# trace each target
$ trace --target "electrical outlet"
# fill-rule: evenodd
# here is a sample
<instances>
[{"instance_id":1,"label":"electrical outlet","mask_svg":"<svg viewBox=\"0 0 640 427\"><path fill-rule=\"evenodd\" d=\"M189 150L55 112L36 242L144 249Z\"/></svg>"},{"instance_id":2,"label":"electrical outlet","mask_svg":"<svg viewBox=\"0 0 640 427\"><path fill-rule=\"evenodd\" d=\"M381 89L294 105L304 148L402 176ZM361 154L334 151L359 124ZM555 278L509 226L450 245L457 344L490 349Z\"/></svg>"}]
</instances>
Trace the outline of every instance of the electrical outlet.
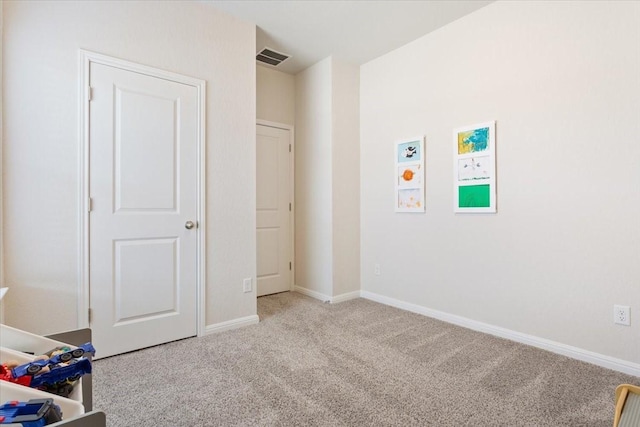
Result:
<instances>
[{"instance_id":1,"label":"electrical outlet","mask_svg":"<svg viewBox=\"0 0 640 427\"><path fill-rule=\"evenodd\" d=\"M614 305L614 323L622 325L630 326L630 306Z\"/></svg>"},{"instance_id":2,"label":"electrical outlet","mask_svg":"<svg viewBox=\"0 0 640 427\"><path fill-rule=\"evenodd\" d=\"M381 275L381 271L380 264L376 264L378 263L374 264L374 274L378 276Z\"/></svg>"},{"instance_id":3,"label":"electrical outlet","mask_svg":"<svg viewBox=\"0 0 640 427\"><path fill-rule=\"evenodd\" d=\"M243 292L247 293L252 291L252 279L250 278L245 278L243 281Z\"/></svg>"}]
</instances>

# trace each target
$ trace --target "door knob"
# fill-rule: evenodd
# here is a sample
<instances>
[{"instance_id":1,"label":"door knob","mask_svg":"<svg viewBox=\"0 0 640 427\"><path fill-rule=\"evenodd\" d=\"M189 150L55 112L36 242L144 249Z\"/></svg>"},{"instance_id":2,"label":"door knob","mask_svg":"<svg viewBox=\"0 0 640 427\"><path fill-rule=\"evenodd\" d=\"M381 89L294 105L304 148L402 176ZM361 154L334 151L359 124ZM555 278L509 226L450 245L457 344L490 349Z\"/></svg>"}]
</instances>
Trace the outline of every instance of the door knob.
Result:
<instances>
[{"instance_id":1,"label":"door knob","mask_svg":"<svg viewBox=\"0 0 640 427\"><path fill-rule=\"evenodd\" d=\"M185 223L185 227L186 229L190 229L194 228L195 224L193 221L188 221Z\"/></svg>"}]
</instances>

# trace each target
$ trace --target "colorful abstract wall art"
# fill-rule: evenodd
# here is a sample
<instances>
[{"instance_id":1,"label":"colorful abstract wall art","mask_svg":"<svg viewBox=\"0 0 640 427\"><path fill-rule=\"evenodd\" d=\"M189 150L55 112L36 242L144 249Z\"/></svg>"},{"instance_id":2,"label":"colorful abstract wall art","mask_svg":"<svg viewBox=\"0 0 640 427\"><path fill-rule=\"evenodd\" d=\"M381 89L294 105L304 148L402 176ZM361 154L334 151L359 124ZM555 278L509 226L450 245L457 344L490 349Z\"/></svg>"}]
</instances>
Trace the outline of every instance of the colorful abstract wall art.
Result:
<instances>
[{"instance_id":1,"label":"colorful abstract wall art","mask_svg":"<svg viewBox=\"0 0 640 427\"><path fill-rule=\"evenodd\" d=\"M395 212L425 212L424 191L424 136L414 138L396 142L394 155L395 159Z\"/></svg>"},{"instance_id":2,"label":"colorful abstract wall art","mask_svg":"<svg viewBox=\"0 0 640 427\"><path fill-rule=\"evenodd\" d=\"M454 212L461 213L496 213L496 176L495 153L495 121L454 129Z\"/></svg>"}]
</instances>

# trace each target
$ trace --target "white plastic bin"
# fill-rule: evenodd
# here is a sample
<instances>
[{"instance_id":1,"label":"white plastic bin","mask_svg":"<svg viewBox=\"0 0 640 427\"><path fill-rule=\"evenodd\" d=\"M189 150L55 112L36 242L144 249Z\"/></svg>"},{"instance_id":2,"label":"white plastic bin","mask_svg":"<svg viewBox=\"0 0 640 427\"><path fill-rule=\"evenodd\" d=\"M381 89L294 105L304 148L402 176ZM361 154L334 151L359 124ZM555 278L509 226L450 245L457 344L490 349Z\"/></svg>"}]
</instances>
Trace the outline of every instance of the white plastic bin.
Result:
<instances>
[{"instance_id":1,"label":"white plastic bin","mask_svg":"<svg viewBox=\"0 0 640 427\"><path fill-rule=\"evenodd\" d=\"M4 363L11 360L15 360L20 364L28 363L34 360L36 356L9 349L4 347L0 347L0 363ZM78 402L82 402L82 379L74 386L73 392L69 395L68 399L74 400ZM4 401L0 403L1 405Z\"/></svg>"},{"instance_id":2,"label":"white plastic bin","mask_svg":"<svg viewBox=\"0 0 640 427\"><path fill-rule=\"evenodd\" d=\"M10 401L27 401L31 399L43 399L52 398L55 404L59 406L62 412L63 419L68 419L79 416L84 413L84 407L80 402L45 392L20 385L4 381L0 381L0 404Z\"/></svg>"},{"instance_id":3,"label":"white plastic bin","mask_svg":"<svg viewBox=\"0 0 640 427\"><path fill-rule=\"evenodd\" d=\"M33 360L35 356L43 354L59 346L68 346L71 348L78 348L69 344L44 337L2 324L0 324L0 349L3 349L0 353L0 361L5 362L5 354L8 360L12 359L26 363ZM75 387L68 399L82 402L82 378ZM47 395L55 396L47 392ZM33 355L26 353L33 353Z\"/></svg>"},{"instance_id":4,"label":"white plastic bin","mask_svg":"<svg viewBox=\"0 0 640 427\"><path fill-rule=\"evenodd\" d=\"M21 352L30 353L37 355L43 354L58 346L63 346L68 344L47 338L2 324L0 324L0 347L16 350ZM72 348L77 348L74 346L69 346Z\"/></svg>"}]
</instances>

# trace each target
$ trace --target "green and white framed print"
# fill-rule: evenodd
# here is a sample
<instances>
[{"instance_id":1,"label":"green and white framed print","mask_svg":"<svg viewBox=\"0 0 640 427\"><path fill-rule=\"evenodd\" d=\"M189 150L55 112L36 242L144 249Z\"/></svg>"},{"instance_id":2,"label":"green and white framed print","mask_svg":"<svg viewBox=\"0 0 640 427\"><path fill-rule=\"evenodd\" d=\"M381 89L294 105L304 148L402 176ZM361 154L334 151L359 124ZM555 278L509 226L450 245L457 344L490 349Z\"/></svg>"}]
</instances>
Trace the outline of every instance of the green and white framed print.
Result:
<instances>
[{"instance_id":1,"label":"green and white framed print","mask_svg":"<svg viewBox=\"0 0 640 427\"><path fill-rule=\"evenodd\" d=\"M496 174L495 151L495 121L491 121L461 128L454 130L454 213L496 213Z\"/></svg>"}]
</instances>

